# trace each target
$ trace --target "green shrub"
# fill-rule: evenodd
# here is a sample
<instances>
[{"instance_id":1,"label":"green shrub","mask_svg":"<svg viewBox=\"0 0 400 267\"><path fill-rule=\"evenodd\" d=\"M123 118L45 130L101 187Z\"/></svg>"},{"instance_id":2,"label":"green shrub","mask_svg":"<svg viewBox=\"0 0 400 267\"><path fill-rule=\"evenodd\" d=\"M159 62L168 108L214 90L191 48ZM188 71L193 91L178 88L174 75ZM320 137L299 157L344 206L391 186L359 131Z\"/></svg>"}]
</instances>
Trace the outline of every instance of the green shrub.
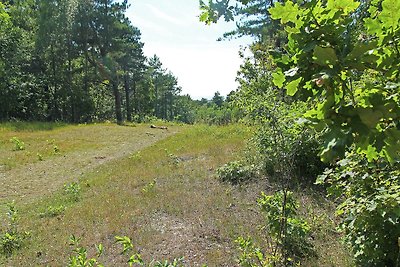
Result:
<instances>
[{"instance_id":1,"label":"green shrub","mask_svg":"<svg viewBox=\"0 0 400 267\"><path fill-rule=\"evenodd\" d=\"M357 263L361 266L395 266L399 264L400 256L399 252L400 248L399 240L400 236L400 162L391 165L383 160L370 162L365 158L355 153L348 153L345 159L338 162L336 168L326 170L325 173L318 178L318 183L326 183L330 185L328 189L329 194L337 197L341 203L337 208L337 214L342 218L340 228L345 235L345 240L352 248Z\"/></svg>"},{"instance_id":2,"label":"green shrub","mask_svg":"<svg viewBox=\"0 0 400 267\"><path fill-rule=\"evenodd\" d=\"M238 246L240 253L238 260L239 265L245 267L266 267L289 266L300 266L301 260L314 255L314 250L310 241L310 227L307 222L302 219L297 215L298 203L295 199L292 192L287 191L285 192L278 192L272 195L267 195L263 193L257 201L265 217L266 221L265 227L261 228L266 230L266 234L270 237L270 241L267 246L263 249L256 245L253 241L251 237L246 238L240 237L234 241Z\"/></svg>"},{"instance_id":3,"label":"green shrub","mask_svg":"<svg viewBox=\"0 0 400 267\"><path fill-rule=\"evenodd\" d=\"M324 163L320 160L319 153L320 143L319 139L314 132L296 123L287 128L281 127L279 135L275 134L268 124L260 126L253 139L256 147L261 155L262 164L265 171L270 177L280 178L282 175L282 168L290 169L293 178L300 182L310 184L314 183L318 175L322 174L324 170L328 165ZM284 124L289 124L292 122L287 121L283 121ZM286 162L283 167L281 162Z\"/></svg>"},{"instance_id":4,"label":"green shrub","mask_svg":"<svg viewBox=\"0 0 400 267\"><path fill-rule=\"evenodd\" d=\"M286 261L290 258L295 259L299 259L304 258L313 254L313 249L309 240L310 234L310 227L307 222L298 216L297 211L299 204L294 197L292 192L289 191L285 192L278 192L272 195L267 195L263 193L262 194L258 201L262 211L265 216L268 233L276 243L276 246L280 249L283 256L285 256L283 260Z\"/></svg>"},{"instance_id":5,"label":"green shrub","mask_svg":"<svg viewBox=\"0 0 400 267\"><path fill-rule=\"evenodd\" d=\"M254 165L247 165L241 161L234 161L228 163L217 169L217 175L219 179L223 182L228 182L235 185L248 181L256 177L257 173L256 169Z\"/></svg>"},{"instance_id":6,"label":"green shrub","mask_svg":"<svg viewBox=\"0 0 400 267\"><path fill-rule=\"evenodd\" d=\"M240 252L240 256L238 258L238 262L240 266L245 267L268 267L275 266L275 261L276 263L280 257L275 257L270 254L266 253L260 248L254 244L253 239L249 237L247 238L239 237L234 241L238 246Z\"/></svg>"},{"instance_id":7,"label":"green shrub","mask_svg":"<svg viewBox=\"0 0 400 267\"><path fill-rule=\"evenodd\" d=\"M70 246L74 247L72 256L70 255L67 267L87 267L102 266L98 261L96 258L88 258L87 251L87 249L79 246L80 240L81 239L71 234L70 239ZM100 243L100 245L96 246L97 252L97 257L101 256L103 252L103 247Z\"/></svg>"}]
</instances>

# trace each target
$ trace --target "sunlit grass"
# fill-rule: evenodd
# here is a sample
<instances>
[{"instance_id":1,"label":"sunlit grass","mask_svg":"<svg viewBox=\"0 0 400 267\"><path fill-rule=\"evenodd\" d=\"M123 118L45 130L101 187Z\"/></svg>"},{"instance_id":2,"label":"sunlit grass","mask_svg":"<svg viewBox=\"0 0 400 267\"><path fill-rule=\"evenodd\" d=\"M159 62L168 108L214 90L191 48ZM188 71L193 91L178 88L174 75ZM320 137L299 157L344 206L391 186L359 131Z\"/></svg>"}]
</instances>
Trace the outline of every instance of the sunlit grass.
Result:
<instances>
[{"instance_id":1,"label":"sunlit grass","mask_svg":"<svg viewBox=\"0 0 400 267\"><path fill-rule=\"evenodd\" d=\"M253 236L256 242L262 246L266 244L269 235L258 226L263 225L263 218L256 205L256 200L261 191L271 190L271 187L266 187L265 180L241 186L234 186L218 182L215 173L216 169L226 163L239 158L251 133L251 129L241 125L234 125L222 127L196 126L173 126L178 133L140 150L127 150L123 157L108 162L74 179L80 184L81 192L78 202L66 194L61 185L55 193L40 198L26 205L21 205L21 229L31 231L32 237L25 247L10 258L0 258L0 265L13 266L60 266L65 265L70 251L67 240L71 234L82 238L82 245L89 247L89 255L94 255L95 251L94 245L102 243L107 251L99 260L107 266L125 266L126 258L120 255L120 247L115 244L114 235L131 237L136 248L148 262L153 259L171 259L184 256L188 266L198 266L206 262L209 266L236 266L237 251L233 241L239 236ZM339 242L334 223L329 224L331 214L324 217L311 217L307 219L311 223L316 220L324 227L317 231L316 238L319 253L330 253L327 258L313 259L311 266L329 266L329 260L335 266L347 266L346 255ZM129 127L92 125L81 128L73 126L59 135L72 135L83 139L90 133L97 144L112 142L116 144L127 139ZM302 205L301 213L321 215L329 211L329 203L325 204L299 189ZM54 216L40 216L51 207L65 207L61 214ZM141 142L140 137L147 136L148 126L136 126L135 131L143 127L140 135L136 136L136 142ZM331 244L335 252L321 246L325 242ZM78 144L74 149L82 149Z\"/></svg>"}]
</instances>

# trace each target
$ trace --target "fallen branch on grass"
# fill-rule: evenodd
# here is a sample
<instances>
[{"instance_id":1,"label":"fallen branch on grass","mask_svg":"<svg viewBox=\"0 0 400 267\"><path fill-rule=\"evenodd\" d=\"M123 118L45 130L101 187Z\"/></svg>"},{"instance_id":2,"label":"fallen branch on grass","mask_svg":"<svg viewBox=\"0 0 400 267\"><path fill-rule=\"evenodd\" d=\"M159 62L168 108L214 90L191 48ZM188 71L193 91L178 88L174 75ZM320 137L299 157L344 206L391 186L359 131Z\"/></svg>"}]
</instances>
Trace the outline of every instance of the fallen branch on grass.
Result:
<instances>
[{"instance_id":1,"label":"fallen branch on grass","mask_svg":"<svg viewBox=\"0 0 400 267\"><path fill-rule=\"evenodd\" d=\"M150 128L157 129L168 129L167 126L161 126L151 125Z\"/></svg>"}]
</instances>

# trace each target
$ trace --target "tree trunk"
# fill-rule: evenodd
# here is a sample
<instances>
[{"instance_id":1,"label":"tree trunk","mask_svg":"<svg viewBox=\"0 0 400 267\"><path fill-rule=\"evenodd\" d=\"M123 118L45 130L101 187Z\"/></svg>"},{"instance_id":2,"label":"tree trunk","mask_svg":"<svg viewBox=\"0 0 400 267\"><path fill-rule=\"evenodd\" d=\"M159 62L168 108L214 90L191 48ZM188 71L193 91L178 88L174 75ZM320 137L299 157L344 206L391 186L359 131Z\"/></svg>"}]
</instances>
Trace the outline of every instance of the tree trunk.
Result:
<instances>
[{"instance_id":1,"label":"tree trunk","mask_svg":"<svg viewBox=\"0 0 400 267\"><path fill-rule=\"evenodd\" d=\"M126 105L127 121L131 122L132 120L132 109L130 99L130 93L129 82L129 78L127 74L125 74L124 79L124 85L126 101Z\"/></svg>"},{"instance_id":2,"label":"tree trunk","mask_svg":"<svg viewBox=\"0 0 400 267\"><path fill-rule=\"evenodd\" d=\"M121 97L120 93L118 89L118 82L114 80L112 82L112 88L115 100L115 110L117 123L118 125L122 125L123 123L122 113L121 102Z\"/></svg>"},{"instance_id":3,"label":"tree trunk","mask_svg":"<svg viewBox=\"0 0 400 267\"><path fill-rule=\"evenodd\" d=\"M159 115L159 109L158 94L158 89L156 84L154 88L155 89L155 93L154 110L155 114L154 114L158 119Z\"/></svg>"},{"instance_id":4,"label":"tree trunk","mask_svg":"<svg viewBox=\"0 0 400 267\"><path fill-rule=\"evenodd\" d=\"M132 94L133 98L132 111L136 112L134 113L137 114L138 114L138 108L139 102L138 104L137 90L135 78L132 82Z\"/></svg>"}]
</instances>

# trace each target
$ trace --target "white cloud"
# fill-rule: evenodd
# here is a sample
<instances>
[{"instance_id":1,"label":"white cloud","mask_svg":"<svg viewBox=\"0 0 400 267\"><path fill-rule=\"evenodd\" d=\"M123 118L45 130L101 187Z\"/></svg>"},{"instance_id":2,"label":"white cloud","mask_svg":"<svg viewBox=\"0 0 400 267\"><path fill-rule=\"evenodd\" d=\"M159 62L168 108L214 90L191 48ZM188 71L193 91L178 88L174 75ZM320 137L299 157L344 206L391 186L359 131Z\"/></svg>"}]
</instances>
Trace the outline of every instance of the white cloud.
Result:
<instances>
[{"instance_id":1,"label":"white cloud","mask_svg":"<svg viewBox=\"0 0 400 267\"><path fill-rule=\"evenodd\" d=\"M235 78L241 62L237 52L237 48L226 48L222 46L211 46L207 48L203 48L199 49L191 46L181 47L160 46L156 45L150 45L144 48L147 55L152 53L150 52L156 51L164 66L173 72L178 78L178 82L182 89L182 94L190 94L193 98L198 99L204 97L210 98L217 90L224 95L237 88L237 84Z\"/></svg>"},{"instance_id":2,"label":"white cloud","mask_svg":"<svg viewBox=\"0 0 400 267\"><path fill-rule=\"evenodd\" d=\"M207 26L199 22L196 16L200 13L197 0L164 0L135 0L127 14L142 33L142 40L145 44L144 49L145 55L149 57L155 54L159 56L164 66L173 72L178 78L178 82L182 89L182 93L189 94L196 99L204 97L212 97L217 90L224 95L237 88L235 80L241 61L238 55L239 46L250 43L249 39L220 42L215 41L225 32L232 30L235 25L223 22L215 25Z\"/></svg>"}]
</instances>

